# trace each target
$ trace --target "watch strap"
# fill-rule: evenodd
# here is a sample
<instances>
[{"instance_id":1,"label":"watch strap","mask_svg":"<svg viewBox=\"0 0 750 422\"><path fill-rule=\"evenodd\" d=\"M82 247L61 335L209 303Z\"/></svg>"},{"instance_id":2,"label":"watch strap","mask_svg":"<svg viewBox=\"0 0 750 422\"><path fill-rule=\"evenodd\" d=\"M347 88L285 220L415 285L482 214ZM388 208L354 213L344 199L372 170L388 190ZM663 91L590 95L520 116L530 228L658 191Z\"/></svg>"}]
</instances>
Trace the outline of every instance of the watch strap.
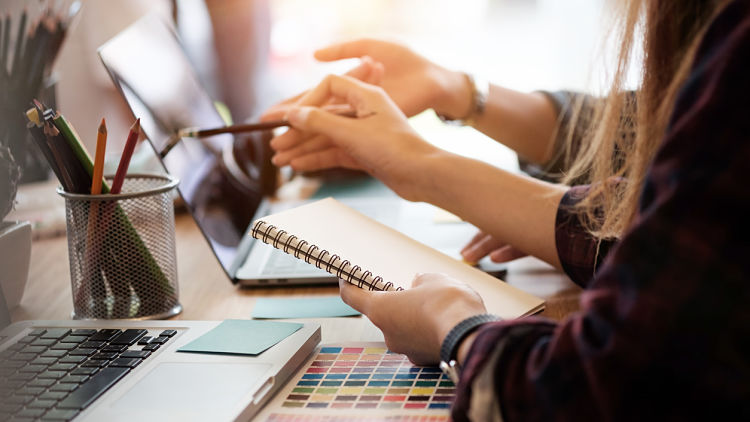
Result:
<instances>
[{"instance_id":1,"label":"watch strap","mask_svg":"<svg viewBox=\"0 0 750 422\"><path fill-rule=\"evenodd\" d=\"M451 329L443 341L440 352L440 359L447 364L456 359L458 348L462 341L470 334L476 330L482 325L490 322L494 322L500 320L498 316L491 314L481 314L472 316L461 321Z\"/></svg>"},{"instance_id":2,"label":"watch strap","mask_svg":"<svg viewBox=\"0 0 750 422\"><path fill-rule=\"evenodd\" d=\"M464 76L468 82L471 89L471 107L469 112L466 116L459 118L449 116L439 113L436 114L443 122L456 125L467 126L472 126L477 118L482 115L486 107L490 86L489 82L483 78L479 78L464 72Z\"/></svg>"}]
</instances>

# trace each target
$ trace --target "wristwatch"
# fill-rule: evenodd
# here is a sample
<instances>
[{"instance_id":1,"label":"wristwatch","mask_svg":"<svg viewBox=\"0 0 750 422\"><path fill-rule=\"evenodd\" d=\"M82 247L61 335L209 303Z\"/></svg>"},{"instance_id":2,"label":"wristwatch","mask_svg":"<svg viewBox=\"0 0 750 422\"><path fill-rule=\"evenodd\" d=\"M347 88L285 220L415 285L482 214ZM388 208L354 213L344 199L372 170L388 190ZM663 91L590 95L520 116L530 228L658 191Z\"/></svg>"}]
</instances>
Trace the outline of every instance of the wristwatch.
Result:
<instances>
[{"instance_id":1,"label":"wristwatch","mask_svg":"<svg viewBox=\"0 0 750 422\"><path fill-rule=\"evenodd\" d=\"M441 346L440 355L441 360L440 367L454 382L458 381L460 368L456 360L458 349L462 341L470 334L486 323L493 322L500 320L501 318L492 314L479 314L465 319L460 322L449 331Z\"/></svg>"},{"instance_id":2,"label":"wristwatch","mask_svg":"<svg viewBox=\"0 0 750 422\"><path fill-rule=\"evenodd\" d=\"M469 113L465 116L461 118L457 118L439 113L437 115L441 121L452 125L465 126L473 126L477 118L482 115L485 109L489 93L490 85L488 81L482 78L477 77L464 72L464 76L468 82L471 89L471 107Z\"/></svg>"}]
</instances>

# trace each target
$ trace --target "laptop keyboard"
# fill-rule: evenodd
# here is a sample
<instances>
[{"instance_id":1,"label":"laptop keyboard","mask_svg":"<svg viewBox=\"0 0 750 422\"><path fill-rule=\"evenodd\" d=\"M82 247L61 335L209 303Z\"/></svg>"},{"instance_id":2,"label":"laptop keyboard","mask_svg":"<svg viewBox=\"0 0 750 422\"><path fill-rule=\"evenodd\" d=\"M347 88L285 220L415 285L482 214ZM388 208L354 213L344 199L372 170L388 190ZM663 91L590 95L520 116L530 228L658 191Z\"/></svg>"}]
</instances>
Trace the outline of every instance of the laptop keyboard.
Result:
<instances>
[{"instance_id":1,"label":"laptop keyboard","mask_svg":"<svg viewBox=\"0 0 750 422\"><path fill-rule=\"evenodd\" d=\"M153 336L145 329L98 329L36 328L0 353L0 421L11 420L71 420L103 393L178 333L174 330L155 331Z\"/></svg>"}]
</instances>

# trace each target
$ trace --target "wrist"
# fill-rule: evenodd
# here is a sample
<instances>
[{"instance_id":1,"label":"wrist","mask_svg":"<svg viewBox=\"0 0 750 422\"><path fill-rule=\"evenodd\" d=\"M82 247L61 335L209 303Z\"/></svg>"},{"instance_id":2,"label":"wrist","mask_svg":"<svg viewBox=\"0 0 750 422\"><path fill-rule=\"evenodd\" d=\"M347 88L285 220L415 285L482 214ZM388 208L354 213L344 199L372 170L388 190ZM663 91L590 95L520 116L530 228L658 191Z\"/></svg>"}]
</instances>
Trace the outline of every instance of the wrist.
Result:
<instances>
[{"instance_id":1,"label":"wrist","mask_svg":"<svg viewBox=\"0 0 750 422\"><path fill-rule=\"evenodd\" d=\"M444 338L441 344L440 357L441 361L451 365L451 361L462 363L464 361L480 327L488 323L500 320L496 315L480 313L464 319L457 323L447 334Z\"/></svg>"},{"instance_id":2,"label":"wrist","mask_svg":"<svg viewBox=\"0 0 750 422\"><path fill-rule=\"evenodd\" d=\"M441 183L435 179L440 179L439 174L442 165L450 165L450 162L446 163L445 158L449 153L431 145L432 149L414 160L408 161L411 163L408 167L408 174L403 175L404 184L408 186L406 192L398 194L404 198L415 202L424 202L433 203L438 197L441 190Z\"/></svg>"},{"instance_id":3,"label":"wrist","mask_svg":"<svg viewBox=\"0 0 750 422\"><path fill-rule=\"evenodd\" d=\"M473 91L473 86L467 78L465 73L443 69L437 81L438 88L437 91L439 94L432 109L439 115L448 116L459 119L471 114L472 109Z\"/></svg>"},{"instance_id":4,"label":"wrist","mask_svg":"<svg viewBox=\"0 0 750 422\"><path fill-rule=\"evenodd\" d=\"M459 343L456 355L456 360L459 364L463 366L466 360L469 351L470 351L474 341L478 334L478 330L473 332L466 337Z\"/></svg>"}]
</instances>

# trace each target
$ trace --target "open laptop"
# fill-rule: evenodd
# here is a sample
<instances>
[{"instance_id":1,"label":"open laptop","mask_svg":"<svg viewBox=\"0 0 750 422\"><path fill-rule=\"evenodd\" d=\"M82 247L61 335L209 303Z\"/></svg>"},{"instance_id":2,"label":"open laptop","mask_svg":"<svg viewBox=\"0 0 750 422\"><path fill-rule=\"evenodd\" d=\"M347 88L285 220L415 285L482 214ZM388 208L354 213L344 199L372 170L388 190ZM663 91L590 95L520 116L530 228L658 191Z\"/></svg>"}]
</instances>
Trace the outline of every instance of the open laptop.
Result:
<instances>
[{"instance_id":1,"label":"open laptop","mask_svg":"<svg viewBox=\"0 0 750 422\"><path fill-rule=\"evenodd\" d=\"M216 327L218 321L150 321L130 322L108 321L25 321L11 324L6 302L0 288L0 420L34 420L129 421L173 420L218 421L249 420L307 358L320 341L320 326L308 322L299 330L258 356L184 353L175 350Z\"/></svg>"},{"instance_id":2,"label":"open laptop","mask_svg":"<svg viewBox=\"0 0 750 422\"><path fill-rule=\"evenodd\" d=\"M210 97L199 81L176 35L170 26L155 15L148 15L120 33L99 48L98 55L135 116L140 117L142 128L167 171L181 180L178 190L229 278L235 283L246 285L335 283L336 279L328 273L252 238L248 233L250 221L301 203L272 201L261 189L264 167L240 164L237 159L237 140L231 135L221 135L201 140L184 138L175 143L171 137L179 128L188 127L212 128L225 125ZM336 197L355 209L420 241L457 258L460 250L476 232L476 228L465 222L444 220L445 212L428 204L405 201L376 181L365 181L368 187L356 186L336 193ZM266 136L255 145L267 142L271 133L257 134L253 136ZM255 158L263 159L263 151L254 151ZM494 266L490 271L501 271L505 266Z\"/></svg>"}]
</instances>

